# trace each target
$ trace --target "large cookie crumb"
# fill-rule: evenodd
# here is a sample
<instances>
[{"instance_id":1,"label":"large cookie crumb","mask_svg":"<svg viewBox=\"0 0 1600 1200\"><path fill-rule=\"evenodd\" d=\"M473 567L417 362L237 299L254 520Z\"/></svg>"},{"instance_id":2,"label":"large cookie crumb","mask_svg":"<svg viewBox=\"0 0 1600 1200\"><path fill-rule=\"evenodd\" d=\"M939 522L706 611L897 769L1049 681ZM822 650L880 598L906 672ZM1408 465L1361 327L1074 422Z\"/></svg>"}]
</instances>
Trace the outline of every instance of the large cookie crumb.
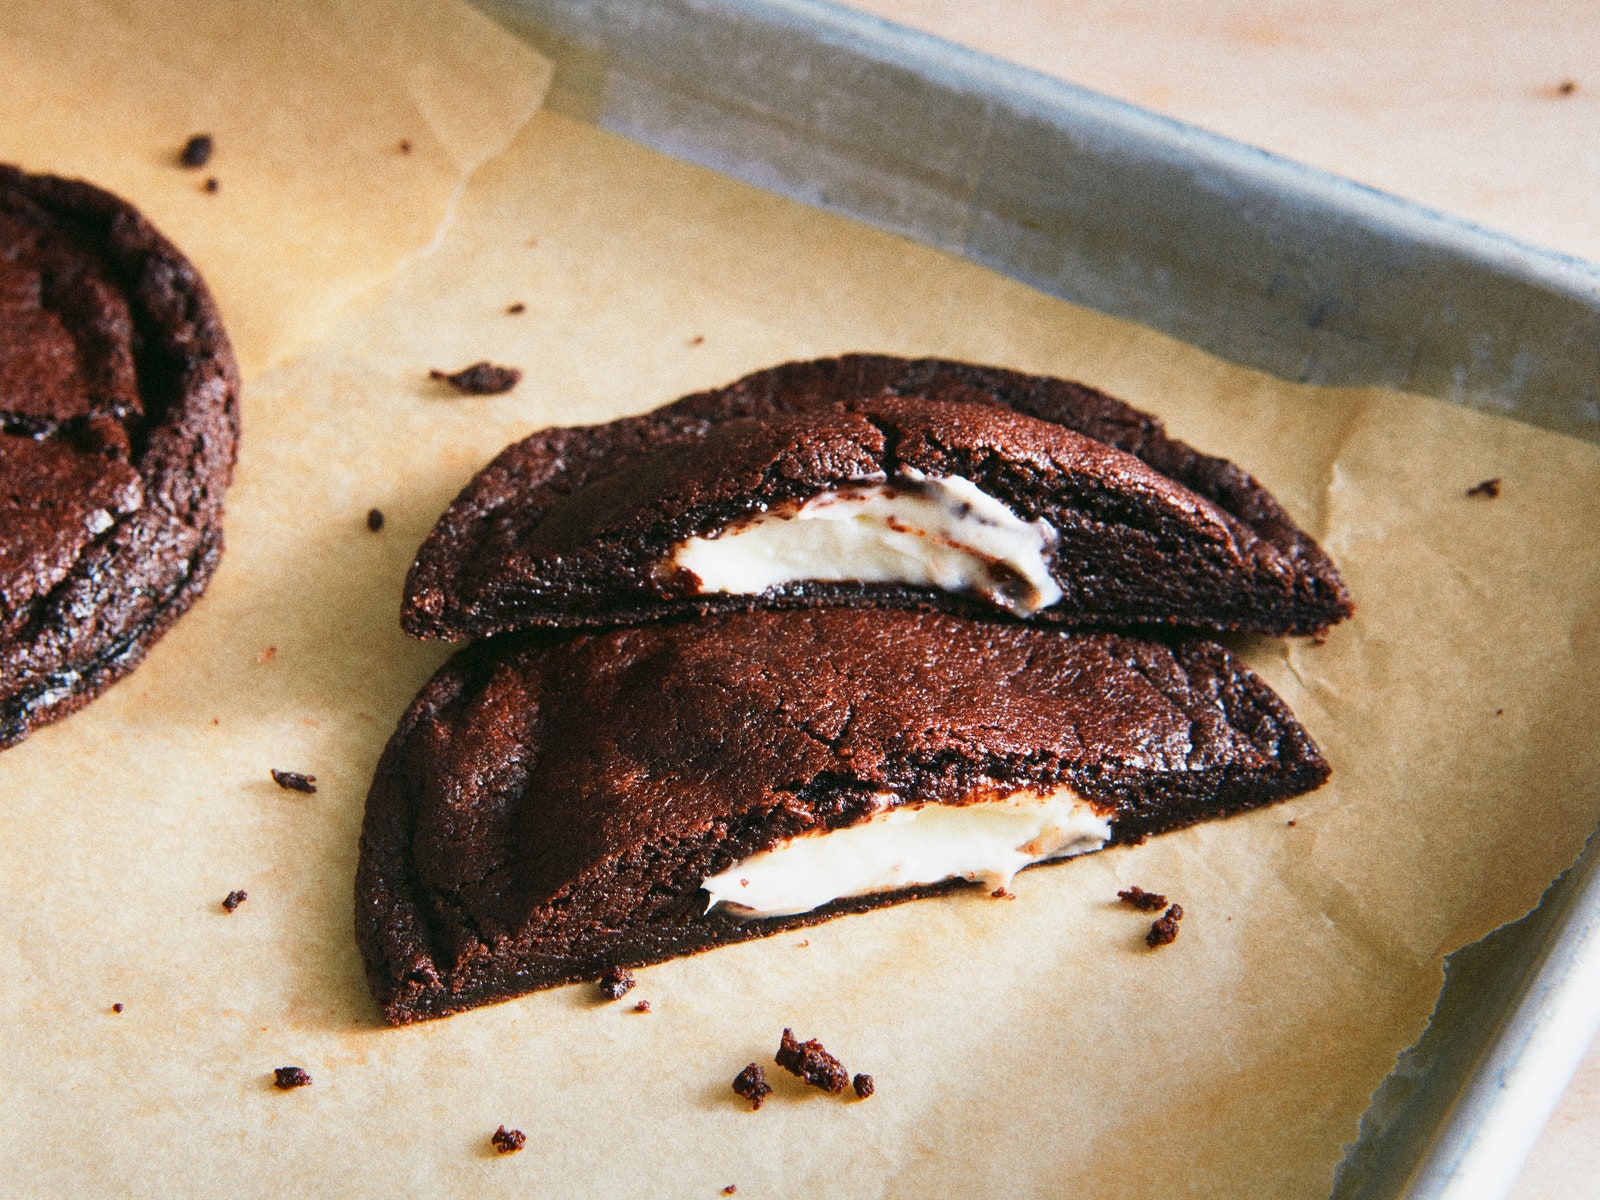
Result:
<instances>
[{"instance_id":1,"label":"large cookie crumb","mask_svg":"<svg viewBox=\"0 0 1600 1200\"><path fill-rule=\"evenodd\" d=\"M764 1070L758 1063L750 1063L735 1078L732 1084L732 1090L743 1098L749 1101L753 1110L759 1109L765 1097L771 1093L771 1087L766 1083Z\"/></svg>"},{"instance_id":2,"label":"large cookie crumb","mask_svg":"<svg viewBox=\"0 0 1600 1200\"><path fill-rule=\"evenodd\" d=\"M1165 895L1146 891L1135 885L1126 890L1118 891L1118 898L1125 903L1141 911L1149 912L1158 911L1168 903Z\"/></svg>"},{"instance_id":3,"label":"large cookie crumb","mask_svg":"<svg viewBox=\"0 0 1600 1200\"><path fill-rule=\"evenodd\" d=\"M429 378L446 383L464 394L477 395L490 395L508 392L520 381L522 374L520 369L495 365L484 360L453 373L448 373L435 369L429 371Z\"/></svg>"},{"instance_id":4,"label":"large cookie crumb","mask_svg":"<svg viewBox=\"0 0 1600 1200\"><path fill-rule=\"evenodd\" d=\"M1154 921L1146 937L1146 943L1151 949L1170 944L1175 940L1178 932L1178 924L1184 916L1182 906L1174 904L1167 909L1163 916Z\"/></svg>"},{"instance_id":5,"label":"large cookie crumb","mask_svg":"<svg viewBox=\"0 0 1600 1200\"><path fill-rule=\"evenodd\" d=\"M609 1000L619 1000L636 985L636 981L626 968L611 968L602 975L596 983L603 997Z\"/></svg>"},{"instance_id":6,"label":"large cookie crumb","mask_svg":"<svg viewBox=\"0 0 1600 1200\"><path fill-rule=\"evenodd\" d=\"M522 1131L514 1129L509 1130L502 1124L490 1138L491 1143L498 1152L503 1155L520 1151L525 1147L526 1137Z\"/></svg>"},{"instance_id":7,"label":"large cookie crumb","mask_svg":"<svg viewBox=\"0 0 1600 1200\"><path fill-rule=\"evenodd\" d=\"M849 1074L840 1061L833 1056L815 1039L799 1043L789 1028L784 1028L775 1058L776 1064L810 1084L832 1094L840 1093L849 1083Z\"/></svg>"}]
</instances>

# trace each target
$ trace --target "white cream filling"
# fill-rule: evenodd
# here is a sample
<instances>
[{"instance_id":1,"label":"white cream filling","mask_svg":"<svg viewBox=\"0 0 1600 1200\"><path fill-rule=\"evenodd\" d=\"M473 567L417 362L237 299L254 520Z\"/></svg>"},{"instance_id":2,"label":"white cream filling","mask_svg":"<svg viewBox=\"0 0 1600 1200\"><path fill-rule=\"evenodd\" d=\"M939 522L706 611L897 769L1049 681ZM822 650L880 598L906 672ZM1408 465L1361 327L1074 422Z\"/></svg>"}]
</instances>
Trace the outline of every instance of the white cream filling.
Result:
<instances>
[{"instance_id":1,"label":"white cream filling","mask_svg":"<svg viewBox=\"0 0 1600 1200\"><path fill-rule=\"evenodd\" d=\"M1026 615L1055 603L1063 596L1045 560L1059 538L1046 520L1028 522L970 480L957 476L929 477L909 468L892 483L856 483L817 495L796 509L765 513L706 537L691 537L674 548L670 563L693 573L700 581L699 593L755 594L783 584L810 580L907 583L978 595L999 606Z\"/></svg>"},{"instance_id":2,"label":"white cream filling","mask_svg":"<svg viewBox=\"0 0 1600 1200\"><path fill-rule=\"evenodd\" d=\"M1016 872L1031 864L1101 850L1111 836L1110 822L1067 787L1047 793L1020 791L997 799L958 806L941 804L888 808L892 796L878 797L886 810L861 823L841 830L802 836L744 860L701 883L709 897L708 912L720 903L741 916L768 917L806 912L837 899L957 878L980 881L989 889L1008 887Z\"/></svg>"}]
</instances>

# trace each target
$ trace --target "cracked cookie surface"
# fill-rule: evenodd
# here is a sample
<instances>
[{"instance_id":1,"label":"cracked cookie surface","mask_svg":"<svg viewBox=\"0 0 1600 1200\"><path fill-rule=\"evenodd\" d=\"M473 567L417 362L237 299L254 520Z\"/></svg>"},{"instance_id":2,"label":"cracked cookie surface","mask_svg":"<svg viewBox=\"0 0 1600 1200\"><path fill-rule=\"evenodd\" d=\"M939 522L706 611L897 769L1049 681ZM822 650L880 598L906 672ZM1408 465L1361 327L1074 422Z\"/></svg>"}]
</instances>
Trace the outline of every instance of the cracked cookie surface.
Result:
<instances>
[{"instance_id":1,"label":"cracked cookie surface","mask_svg":"<svg viewBox=\"0 0 1600 1200\"><path fill-rule=\"evenodd\" d=\"M38 726L79 708L142 660L147 649L203 590L222 553L222 496L231 477L238 434L238 368L213 301L192 265L131 206L92 185L0 167L0 393L0 748L16 743Z\"/></svg>"}]
</instances>

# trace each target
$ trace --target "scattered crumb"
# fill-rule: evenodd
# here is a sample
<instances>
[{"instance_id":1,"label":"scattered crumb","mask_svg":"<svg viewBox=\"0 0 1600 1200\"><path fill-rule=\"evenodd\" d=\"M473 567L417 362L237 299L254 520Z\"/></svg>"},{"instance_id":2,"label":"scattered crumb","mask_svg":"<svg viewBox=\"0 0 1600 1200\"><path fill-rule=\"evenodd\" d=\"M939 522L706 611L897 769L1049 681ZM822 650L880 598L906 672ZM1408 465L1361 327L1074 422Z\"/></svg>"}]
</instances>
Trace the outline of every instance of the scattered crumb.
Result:
<instances>
[{"instance_id":1,"label":"scattered crumb","mask_svg":"<svg viewBox=\"0 0 1600 1200\"><path fill-rule=\"evenodd\" d=\"M210 160L214 151L214 140L210 134L196 134L189 138L180 152L179 159L181 165L187 168L195 169L205 166Z\"/></svg>"},{"instance_id":2,"label":"scattered crumb","mask_svg":"<svg viewBox=\"0 0 1600 1200\"><path fill-rule=\"evenodd\" d=\"M991 898L1003 900L1014 900L1017 898L1015 894L1002 887L996 889L990 893Z\"/></svg>"},{"instance_id":3,"label":"scattered crumb","mask_svg":"<svg viewBox=\"0 0 1600 1200\"><path fill-rule=\"evenodd\" d=\"M1164 914L1153 923L1146 937L1146 945L1152 949L1170 944L1175 940L1178 932L1178 924L1184 916L1182 906L1174 904L1168 908Z\"/></svg>"},{"instance_id":4,"label":"scattered crumb","mask_svg":"<svg viewBox=\"0 0 1600 1200\"><path fill-rule=\"evenodd\" d=\"M514 1129L509 1130L502 1124L490 1138L490 1142L501 1155L519 1152L525 1147L526 1137L522 1131Z\"/></svg>"},{"instance_id":5,"label":"scattered crumb","mask_svg":"<svg viewBox=\"0 0 1600 1200\"><path fill-rule=\"evenodd\" d=\"M601 995L606 999L614 1001L621 998L637 984L630 971L624 968L611 968L602 975L597 982Z\"/></svg>"},{"instance_id":6,"label":"scattered crumb","mask_svg":"<svg viewBox=\"0 0 1600 1200\"><path fill-rule=\"evenodd\" d=\"M257 659L259 665L263 665L271 661L277 655L277 650L275 646L268 646L258 654Z\"/></svg>"},{"instance_id":7,"label":"scattered crumb","mask_svg":"<svg viewBox=\"0 0 1600 1200\"><path fill-rule=\"evenodd\" d=\"M1286 822L1286 827L1293 828L1297 826L1297 820L1291 819Z\"/></svg>"},{"instance_id":8,"label":"scattered crumb","mask_svg":"<svg viewBox=\"0 0 1600 1200\"><path fill-rule=\"evenodd\" d=\"M1118 898L1125 903L1141 911L1149 912L1161 910L1166 904L1168 898L1164 895L1146 891L1138 886L1131 886L1128 890L1118 891Z\"/></svg>"},{"instance_id":9,"label":"scattered crumb","mask_svg":"<svg viewBox=\"0 0 1600 1200\"><path fill-rule=\"evenodd\" d=\"M514 302L508 306L505 310L507 314L516 315L526 312L526 304L522 302Z\"/></svg>"},{"instance_id":10,"label":"scattered crumb","mask_svg":"<svg viewBox=\"0 0 1600 1200\"><path fill-rule=\"evenodd\" d=\"M124 1010L124 1004L120 1002L115 1002L111 1007L111 1012L118 1014L122 1013Z\"/></svg>"},{"instance_id":11,"label":"scattered crumb","mask_svg":"<svg viewBox=\"0 0 1600 1200\"><path fill-rule=\"evenodd\" d=\"M859 1073L853 1077L852 1085L858 1097L863 1100L872 1096L876 1090L872 1075Z\"/></svg>"},{"instance_id":12,"label":"scattered crumb","mask_svg":"<svg viewBox=\"0 0 1600 1200\"><path fill-rule=\"evenodd\" d=\"M1496 710L1495 715L1497 717L1503 716L1504 712L1503 708Z\"/></svg>"},{"instance_id":13,"label":"scattered crumb","mask_svg":"<svg viewBox=\"0 0 1600 1200\"><path fill-rule=\"evenodd\" d=\"M797 943L796 944L796 948L809 948L809 939L804 939Z\"/></svg>"},{"instance_id":14,"label":"scattered crumb","mask_svg":"<svg viewBox=\"0 0 1600 1200\"><path fill-rule=\"evenodd\" d=\"M369 531L375 533L380 532L385 526L385 517L382 511L376 508L371 508L366 517L366 525Z\"/></svg>"},{"instance_id":15,"label":"scattered crumb","mask_svg":"<svg viewBox=\"0 0 1600 1200\"><path fill-rule=\"evenodd\" d=\"M1465 494L1469 497L1476 497L1481 496L1491 500L1500 497L1502 482L1498 476L1494 478L1487 479L1467 489Z\"/></svg>"},{"instance_id":16,"label":"scattered crumb","mask_svg":"<svg viewBox=\"0 0 1600 1200\"><path fill-rule=\"evenodd\" d=\"M644 999L635 1002L634 1011L640 1013L649 1013L651 1010L651 1001Z\"/></svg>"},{"instance_id":17,"label":"scattered crumb","mask_svg":"<svg viewBox=\"0 0 1600 1200\"><path fill-rule=\"evenodd\" d=\"M520 381L522 374L520 369L495 365L484 360L453 373L449 373L435 369L429 371L429 378L447 383L458 391L470 395L493 395L508 392Z\"/></svg>"},{"instance_id":18,"label":"scattered crumb","mask_svg":"<svg viewBox=\"0 0 1600 1200\"><path fill-rule=\"evenodd\" d=\"M410 139L401 138L398 144L398 149L401 154L411 154L413 147Z\"/></svg>"},{"instance_id":19,"label":"scattered crumb","mask_svg":"<svg viewBox=\"0 0 1600 1200\"><path fill-rule=\"evenodd\" d=\"M849 1082L849 1074L840 1061L826 1051L819 1041L814 1039L801 1043L796 1040L790 1028L784 1028L775 1058L776 1064L808 1083L832 1094L839 1094Z\"/></svg>"},{"instance_id":20,"label":"scattered crumb","mask_svg":"<svg viewBox=\"0 0 1600 1200\"><path fill-rule=\"evenodd\" d=\"M214 726L220 726L220 719L213 717L210 723Z\"/></svg>"},{"instance_id":21,"label":"scattered crumb","mask_svg":"<svg viewBox=\"0 0 1600 1200\"><path fill-rule=\"evenodd\" d=\"M737 1190L737 1186L734 1184L730 1184L721 1189L721 1194L730 1196L736 1194Z\"/></svg>"},{"instance_id":22,"label":"scattered crumb","mask_svg":"<svg viewBox=\"0 0 1600 1200\"><path fill-rule=\"evenodd\" d=\"M282 788L309 794L315 793L317 789L315 776L275 769L271 769L270 774L275 783Z\"/></svg>"},{"instance_id":23,"label":"scattered crumb","mask_svg":"<svg viewBox=\"0 0 1600 1200\"><path fill-rule=\"evenodd\" d=\"M274 1069L274 1086L281 1090L290 1090L310 1085L312 1081L311 1076L304 1070L297 1066L287 1066Z\"/></svg>"},{"instance_id":24,"label":"scattered crumb","mask_svg":"<svg viewBox=\"0 0 1600 1200\"><path fill-rule=\"evenodd\" d=\"M772 1090L765 1080L764 1069L758 1064L752 1062L737 1075L732 1083L732 1090L751 1104L752 1111L759 1109L766 1096L770 1094Z\"/></svg>"},{"instance_id":25,"label":"scattered crumb","mask_svg":"<svg viewBox=\"0 0 1600 1200\"><path fill-rule=\"evenodd\" d=\"M529 238L525 244L529 248L537 247L538 243L537 238Z\"/></svg>"},{"instance_id":26,"label":"scattered crumb","mask_svg":"<svg viewBox=\"0 0 1600 1200\"><path fill-rule=\"evenodd\" d=\"M1562 81L1556 88L1557 94L1564 97L1574 95L1578 89L1578 83L1570 78Z\"/></svg>"},{"instance_id":27,"label":"scattered crumb","mask_svg":"<svg viewBox=\"0 0 1600 1200\"><path fill-rule=\"evenodd\" d=\"M696 335L688 341L687 345L691 347L701 346L705 341L704 335Z\"/></svg>"},{"instance_id":28,"label":"scattered crumb","mask_svg":"<svg viewBox=\"0 0 1600 1200\"><path fill-rule=\"evenodd\" d=\"M215 194L219 191L220 185L219 180L213 176L206 179L203 185L203 190L209 194Z\"/></svg>"},{"instance_id":29,"label":"scattered crumb","mask_svg":"<svg viewBox=\"0 0 1600 1200\"><path fill-rule=\"evenodd\" d=\"M221 903L223 909L231 915L248 897L247 892L243 890L235 890L229 892Z\"/></svg>"}]
</instances>

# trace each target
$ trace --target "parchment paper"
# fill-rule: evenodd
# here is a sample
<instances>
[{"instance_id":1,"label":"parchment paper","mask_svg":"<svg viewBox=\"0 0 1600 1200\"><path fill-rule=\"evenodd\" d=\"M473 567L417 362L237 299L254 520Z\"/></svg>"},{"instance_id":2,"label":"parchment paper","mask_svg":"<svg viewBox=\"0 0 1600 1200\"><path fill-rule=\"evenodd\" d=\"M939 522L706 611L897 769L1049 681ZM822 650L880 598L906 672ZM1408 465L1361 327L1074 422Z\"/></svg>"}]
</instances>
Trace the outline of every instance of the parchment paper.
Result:
<instances>
[{"instance_id":1,"label":"parchment paper","mask_svg":"<svg viewBox=\"0 0 1600 1200\"><path fill-rule=\"evenodd\" d=\"M472 178L445 233L283 363L249 380L240 475L229 497L229 553L208 594L131 677L83 712L0 756L0 1004L9 1078L0 1093L0 1178L22 1195L683 1196L917 1196L1322 1196L1372 1091L1428 1020L1447 951L1526 911L1600 818L1597 696L1600 458L1597 448L1415 396L1298 387L1229 366L1153 333L1051 300L980 268L687 167L568 120L541 114ZM1176 433L1257 473L1336 557L1361 608L1324 643L1238 642L1319 739L1335 771L1329 786L1288 805L1021 875L1013 903L970 894L916 903L651 968L618 1005L576 986L400 1031L380 1026L352 939L351 887L364 789L393 721L448 649L407 641L395 620L405 565L444 504L502 444L544 424L608 420L781 360L853 349L953 356L1082 378L1165 415ZM61 165L120 186L152 179L149 208L213 273L235 329L291 330L276 235L249 210L254 242L234 241L215 211L160 198L153 150L110 138ZM877 1078L872 1100L842 1103L773 1070L774 1095L754 1114L728 1089L747 1061L768 1063L785 1024ZM481 358L524 367L527 378L504 398L459 399L424 376ZM1146 951L1148 918L1114 903L1127 884L1168 892L1188 913L1174 946ZM340 104L301 129L304 142L367 137L373 114ZM213 47L240 79L272 79L247 41ZM501 1159L487 1138L502 1123L528 1134L527 1150ZM315 773L315 796L278 790L270 767ZM280 1094L270 1071L293 1063L312 1073L312 1087ZM1467 499L1464 488L1493 475L1506 481L1499 500ZM239 887L250 899L230 916L218 902ZM303 284L325 313L340 294ZM24 161L56 166L43 139ZM364 526L374 505L389 518L379 535ZM70 125L65 89L50 119Z\"/></svg>"}]
</instances>

